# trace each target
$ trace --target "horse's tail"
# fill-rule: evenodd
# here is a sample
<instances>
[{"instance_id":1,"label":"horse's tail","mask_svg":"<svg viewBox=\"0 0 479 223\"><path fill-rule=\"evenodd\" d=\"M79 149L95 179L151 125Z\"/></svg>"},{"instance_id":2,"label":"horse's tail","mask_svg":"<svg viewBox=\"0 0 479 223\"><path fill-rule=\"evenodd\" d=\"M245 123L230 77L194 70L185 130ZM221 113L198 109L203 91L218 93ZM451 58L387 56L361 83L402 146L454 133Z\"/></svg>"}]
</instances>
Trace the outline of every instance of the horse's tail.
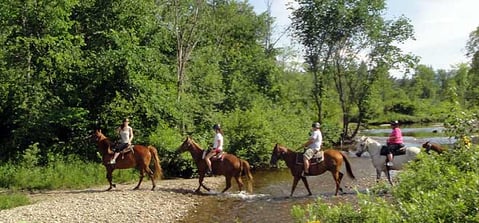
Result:
<instances>
[{"instance_id":1,"label":"horse's tail","mask_svg":"<svg viewBox=\"0 0 479 223\"><path fill-rule=\"evenodd\" d=\"M253 190L253 185L252 187L253 181L253 175L252 177L251 169L250 165L246 160L240 159L241 171L241 175L246 175L248 180L248 190L251 194Z\"/></svg>"},{"instance_id":2,"label":"horse's tail","mask_svg":"<svg viewBox=\"0 0 479 223\"><path fill-rule=\"evenodd\" d=\"M148 147L150 154L151 154L154 161L154 172L153 177L154 179L161 178L163 175L162 169L160 163L160 161L157 150L156 148L150 145Z\"/></svg>"},{"instance_id":3,"label":"horse's tail","mask_svg":"<svg viewBox=\"0 0 479 223\"><path fill-rule=\"evenodd\" d=\"M346 156L342 153L340 152L342 156L344 161L345 161L347 173L349 176L350 177L353 179L355 179L355 177L352 171L351 166L347 157L348 156Z\"/></svg>"}]
</instances>

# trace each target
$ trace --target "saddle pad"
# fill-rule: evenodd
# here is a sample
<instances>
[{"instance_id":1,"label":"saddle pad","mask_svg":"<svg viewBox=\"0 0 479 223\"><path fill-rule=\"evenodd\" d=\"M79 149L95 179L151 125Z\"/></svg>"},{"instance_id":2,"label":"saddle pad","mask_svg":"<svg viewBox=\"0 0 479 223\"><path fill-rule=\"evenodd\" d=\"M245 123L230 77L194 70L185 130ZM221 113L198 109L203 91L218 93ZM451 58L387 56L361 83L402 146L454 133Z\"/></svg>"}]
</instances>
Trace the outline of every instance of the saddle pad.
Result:
<instances>
[{"instance_id":1,"label":"saddle pad","mask_svg":"<svg viewBox=\"0 0 479 223\"><path fill-rule=\"evenodd\" d=\"M406 147L402 147L402 148L395 150L392 151L393 155L394 156L398 156L407 154L406 153ZM381 148L380 155L386 156L388 152L388 150L387 146L383 145Z\"/></svg>"}]
</instances>

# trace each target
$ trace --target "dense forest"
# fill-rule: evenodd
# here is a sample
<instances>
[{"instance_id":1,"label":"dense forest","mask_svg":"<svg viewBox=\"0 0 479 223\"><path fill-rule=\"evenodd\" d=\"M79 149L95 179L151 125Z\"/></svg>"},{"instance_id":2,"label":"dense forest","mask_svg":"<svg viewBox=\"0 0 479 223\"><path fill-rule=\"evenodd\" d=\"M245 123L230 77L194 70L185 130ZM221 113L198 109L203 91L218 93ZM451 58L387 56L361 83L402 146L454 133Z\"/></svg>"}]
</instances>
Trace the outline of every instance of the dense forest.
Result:
<instances>
[{"instance_id":1,"label":"dense forest","mask_svg":"<svg viewBox=\"0 0 479 223\"><path fill-rule=\"evenodd\" d=\"M355 137L360 128L395 120L407 123L444 122L452 111L476 111L479 104L479 30L471 30L469 41L465 47L471 60L469 64L456 64L449 70L438 70L421 64L417 56L402 52L400 44L414 37L414 28L405 16L390 20L384 17L386 6L384 0L325 1L297 0L298 6L292 13L292 24L289 30L275 30L275 18L267 11L258 15L247 1L221 0L200 1L188 0L48 0L2 1L0 11L0 162L16 162L27 150L38 149L39 165L47 165L52 155L74 156L82 160L99 162L96 145L89 138L98 127L113 139L117 138L113 130L128 116L135 133L134 143L155 145L159 150L166 174L179 176L193 166L188 154L179 155L174 152L188 134L206 148L211 143L213 123L221 123L225 134L225 150L244 158L257 167L268 164L271 150L276 142L296 148L305 141L312 122L321 121L326 146L330 146ZM290 48L278 47L273 32L286 32L303 47L303 52L293 52ZM302 53L304 60L299 66L289 59L293 53ZM393 68L404 74L400 77L391 74Z\"/></svg>"}]
</instances>

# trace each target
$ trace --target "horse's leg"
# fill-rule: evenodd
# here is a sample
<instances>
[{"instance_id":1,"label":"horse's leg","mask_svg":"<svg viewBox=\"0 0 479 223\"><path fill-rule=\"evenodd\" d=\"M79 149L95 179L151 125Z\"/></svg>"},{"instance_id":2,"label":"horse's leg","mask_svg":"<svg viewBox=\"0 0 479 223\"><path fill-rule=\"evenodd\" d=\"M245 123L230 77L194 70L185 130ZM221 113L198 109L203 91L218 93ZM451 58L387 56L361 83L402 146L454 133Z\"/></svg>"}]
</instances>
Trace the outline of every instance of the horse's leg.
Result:
<instances>
[{"instance_id":1,"label":"horse's leg","mask_svg":"<svg viewBox=\"0 0 479 223\"><path fill-rule=\"evenodd\" d=\"M133 188L133 190L135 190L139 189L140 186L144 177L145 173L145 169L142 168L140 171L140 176L139 181L136 187Z\"/></svg>"},{"instance_id":2,"label":"horse's leg","mask_svg":"<svg viewBox=\"0 0 479 223\"><path fill-rule=\"evenodd\" d=\"M241 176L235 176L235 179L238 185L239 191L242 191L242 187L244 186L243 180L242 182Z\"/></svg>"},{"instance_id":3,"label":"horse's leg","mask_svg":"<svg viewBox=\"0 0 479 223\"><path fill-rule=\"evenodd\" d=\"M309 187L309 184L306 177L302 176L304 177L301 177L301 179L306 188L308 192L308 195L312 195L312 193ZM295 178L296 184L299 180L300 179L296 179L296 176ZM292 192L291 195L292 197Z\"/></svg>"},{"instance_id":4,"label":"horse's leg","mask_svg":"<svg viewBox=\"0 0 479 223\"><path fill-rule=\"evenodd\" d=\"M388 180L391 185L393 185L393 183L391 179L390 169L388 166L386 170L386 175Z\"/></svg>"},{"instance_id":5,"label":"horse's leg","mask_svg":"<svg viewBox=\"0 0 479 223\"><path fill-rule=\"evenodd\" d=\"M107 190L108 191L117 186L115 185L117 184L113 184L112 181L112 173L114 169L111 167L106 167L107 171L107 173L106 177L108 181L110 186L109 187Z\"/></svg>"},{"instance_id":6,"label":"horse's leg","mask_svg":"<svg viewBox=\"0 0 479 223\"><path fill-rule=\"evenodd\" d=\"M201 175L200 175L199 179L199 183L198 187L195 191L195 193L199 193L200 191L200 189L202 185L203 177L205 176Z\"/></svg>"},{"instance_id":7,"label":"horse's leg","mask_svg":"<svg viewBox=\"0 0 479 223\"><path fill-rule=\"evenodd\" d=\"M290 197L293 196L293 193L295 189L300 178L300 176L293 176L294 178L291 191L290 196ZM303 180L307 177L302 177L303 181L305 181Z\"/></svg>"},{"instance_id":8,"label":"horse's leg","mask_svg":"<svg viewBox=\"0 0 479 223\"><path fill-rule=\"evenodd\" d=\"M336 195L335 193L336 197L338 193L338 189L342 194L343 192L343 190L341 186L342 179L344 175L342 172L338 171L337 173L337 177L339 178L335 178L336 184Z\"/></svg>"},{"instance_id":9,"label":"horse's leg","mask_svg":"<svg viewBox=\"0 0 479 223\"><path fill-rule=\"evenodd\" d=\"M379 182L381 177L381 174L382 170L378 168L376 168L377 176L377 181L375 182Z\"/></svg>"},{"instance_id":10,"label":"horse's leg","mask_svg":"<svg viewBox=\"0 0 479 223\"><path fill-rule=\"evenodd\" d=\"M210 188L206 187L203 183L204 179L204 173L200 173L199 182L199 186L195 192L198 192L196 193L200 192L200 187L203 187L205 190L210 191Z\"/></svg>"},{"instance_id":11,"label":"horse's leg","mask_svg":"<svg viewBox=\"0 0 479 223\"><path fill-rule=\"evenodd\" d=\"M152 192L156 187L155 179L154 174L154 172L149 168L148 167L147 173L149 177L152 182L152 190L151 188Z\"/></svg>"},{"instance_id":12,"label":"horse's leg","mask_svg":"<svg viewBox=\"0 0 479 223\"><path fill-rule=\"evenodd\" d=\"M228 175L225 175L226 182L226 186L224 190L221 192L223 193L231 187L231 182L232 176Z\"/></svg>"}]
</instances>

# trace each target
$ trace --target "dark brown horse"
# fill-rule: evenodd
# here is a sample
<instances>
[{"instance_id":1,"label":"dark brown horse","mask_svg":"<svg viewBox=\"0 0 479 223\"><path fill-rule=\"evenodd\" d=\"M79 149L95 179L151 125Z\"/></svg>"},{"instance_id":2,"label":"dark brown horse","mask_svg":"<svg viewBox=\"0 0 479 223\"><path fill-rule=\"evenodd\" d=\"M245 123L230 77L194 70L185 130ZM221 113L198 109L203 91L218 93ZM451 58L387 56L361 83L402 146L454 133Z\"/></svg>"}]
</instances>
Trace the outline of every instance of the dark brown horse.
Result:
<instances>
[{"instance_id":1,"label":"dark brown horse","mask_svg":"<svg viewBox=\"0 0 479 223\"><path fill-rule=\"evenodd\" d=\"M422 147L426 149L426 153L429 154L431 150L432 150L438 153L439 154L443 153L444 151L445 153L445 149L438 144L437 143L433 143L429 141L428 141L424 143L423 142Z\"/></svg>"},{"instance_id":2,"label":"dark brown horse","mask_svg":"<svg viewBox=\"0 0 479 223\"><path fill-rule=\"evenodd\" d=\"M246 175L248 179L248 191L252 192L253 177L250 170L250 166L248 162L239 158L234 155L224 153L220 159L212 158L212 173L216 175L224 175L226 182L226 186L222 192L223 193L231 187L231 181L233 177L234 177L238 185L239 190L241 191L244 185L241 178L242 174ZM202 187L208 191L210 191L210 188L206 187L203 183L206 171L208 167L203 157L204 150L192 139L188 136L185 140L177 150L177 152L182 153L186 151L189 151L191 155L197 166L199 175L199 185L195 192L198 193L200 192L200 188Z\"/></svg>"},{"instance_id":3,"label":"dark brown horse","mask_svg":"<svg viewBox=\"0 0 479 223\"><path fill-rule=\"evenodd\" d=\"M338 194L339 189L342 193L343 191L340 185L341 181L343 177L343 173L340 171L342 166L343 161L345 162L348 175L353 179L355 178L352 172L350 164L346 156L342 152L335 150L331 149L324 151L323 157L323 161L317 164L310 165L309 175L313 176L320 175L327 171L331 172L336 184L336 188L335 195L339 195ZM274 166L276 166L278 160L283 159L290 170L294 178L290 196L292 196L300 178L302 180L309 194L312 195L309 186L306 176L302 176L303 169L304 167L303 163L298 163L297 160L299 155L300 159L298 160L302 160L302 153L293 151L283 146L276 144L273 150L270 163Z\"/></svg>"},{"instance_id":4,"label":"dark brown horse","mask_svg":"<svg viewBox=\"0 0 479 223\"><path fill-rule=\"evenodd\" d=\"M139 189L140 186L144 177L145 173L149 176L152 182L152 190L154 190L156 186L155 180L162 176L162 169L159 163L160 162L156 147L150 146L134 145L133 150L129 152L120 155L117 159L115 164L109 164L109 163L113 156L113 152L111 148L114 146L110 140L100 131L102 130L96 130L93 136L98 146L99 151L102 156L102 164L106 167L107 173L107 178L109 182L110 186L107 191L117 186L112 183L112 172L116 169L122 169L135 168L140 171L140 178L138 183L134 190ZM154 170L152 171L149 166L153 158Z\"/></svg>"}]
</instances>

